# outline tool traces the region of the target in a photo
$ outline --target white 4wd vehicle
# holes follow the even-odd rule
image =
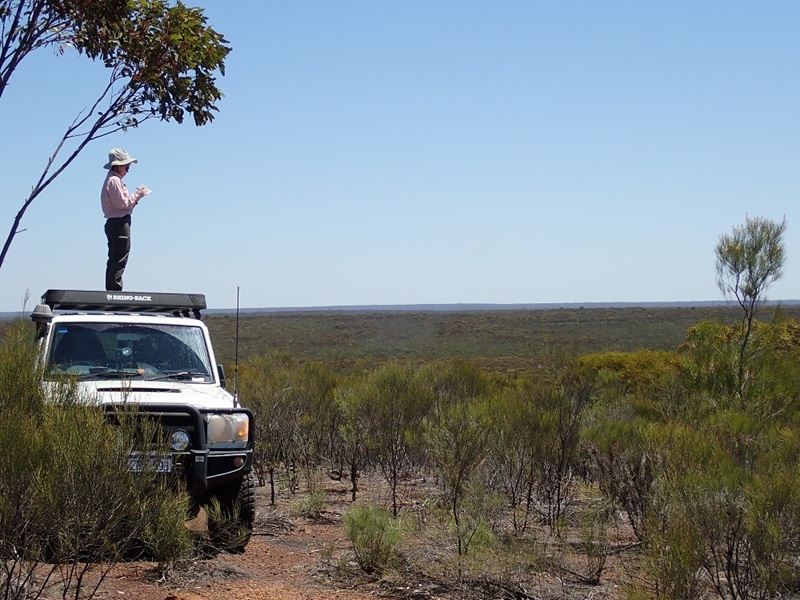
[[[200,311],[207,307],[202,294],[141,293],[61,290],[48,290],[31,316],[37,327],[37,340],[47,377],[54,379],[70,376],[76,378],[81,396],[102,405],[112,415],[117,407],[135,405],[138,414],[157,419],[171,451],[165,456],[156,456],[145,449],[130,456],[130,468],[134,470],[152,469],[181,474],[192,500],[194,513],[215,498],[226,513],[236,518],[243,531],[232,549],[242,551],[249,539],[255,514],[254,481],[252,476],[254,423],[252,413],[239,405],[238,400],[225,389],[224,370],[216,363],[208,330],[200,318]],[[226,534],[211,527],[210,535],[224,541]]]

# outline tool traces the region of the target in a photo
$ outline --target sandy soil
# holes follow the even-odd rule
[[[273,599],[296,600],[358,600],[375,599],[376,590],[356,591],[341,582],[336,583],[321,572],[329,562],[327,557],[338,556],[348,551],[350,546],[344,535],[339,519],[313,521],[300,517],[288,517],[285,512],[269,506],[266,488],[257,488],[257,517],[253,536],[243,554],[223,554],[181,563],[161,581],[155,574],[153,564],[136,562],[118,565],[109,574],[95,597],[102,599],[153,600],[216,600],[221,598],[251,600]],[[201,518],[190,523],[189,527],[199,529],[204,526]],[[392,597],[381,592],[383,599]]]

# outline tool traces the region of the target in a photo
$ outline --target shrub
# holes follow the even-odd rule
[[[645,386],[653,386],[676,370],[678,363],[678,357],[674,353],[663,351],[639,350],[634,352],[610,352],[590,354],[581,358],[581,363],[599,372],[606,372],[615,374],[626,392],[633,392]]]
[[[578,546],[586,558],[586,567],[585,574],[580,575],[581,580],[591,585],[599,584],[610,550],[610,544],[608,534],[608,527],[613,518],[613,505],[602,497],[595,498],[589,497],[587,501],[587,505],[580,518],[580,541]]]
[[[12,597],[26,591],[9,587],[23,584],[28,593],[40,595],[48,580],[61,580],[64,597],[85,598],[94,595],[112,566],[122,558],[151,551],[159,562],[169,563],[186,554],[189,534],[183,525],[186,503],[171,480],[152,473],[131,473],[127,464],[132,445],[143,425],[140,420],[121,418],[118,427],[110,427],[106,414],[95,406],[79,402],[71,381],[43,386],[32,347],[24,338],[24,325],[14,328],[0,351],[0,372],[5,377],[0,394],[0,536],[0,581],[6,581],[4,594]],[[85,585],[85,575],[98,570],[99,576],[91,586]]]
[[[317,520],[321,518],[326,504],[326,496],[324,492],[314,491],[306,494],[300,498],[292,502],[291,507],[294,512],[308,519]]]
[[[185,523],[188,512],[188,503],[185,495],[176,493],[166,485],[155,485],[152,490],[152,495],[144,499],[139,505],[139,518],[143,528],[142,544],[144,555],[157,563],[160,570],[165,571],[171,567],[177,559],[190,555],[193,550],[194,545],[190,532]]]
[[[230,551],[235,551],[243,546],[250,534],[248,530],[241,525],[238,506],[233,506],[233,512],[223,509],[218,499],[214,498],[205,507],[209,536],[212,544],[217,550]]]
[[[399,538],[399,530],[388,511],[371,505],[354,507],[344,515],[343,522],[346,537],[352,542],[358,566],[367,573],[383,572],[389,563]]]
[[[27,323],[23,321],[16,321],[8,328],[5,342],[0,348],[0,418],[5,418],[5,412],[18,410],[23,413],[34,415],[40,413],[44,402],[44,394],[40,385],[41,377],[40,370],[37,366],[37,357],[30,340],[33,334]]]

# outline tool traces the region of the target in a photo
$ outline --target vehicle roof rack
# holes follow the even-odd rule
[[[69,290],[56,290],[50,289],[42,297],[41,302],[54,310],[71,310],[104,312],[163,313],[200,319],[200,311],[207,308],[205,294],[179,293],[165,293]]]

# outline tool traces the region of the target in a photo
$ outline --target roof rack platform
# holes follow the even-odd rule
[[[200,319],[200,311],[207,308],[205,294],[179,293],[121,292],[110,291],[56,290],[50,289],[42,297],[41,302],[54,310],[75,310],[82,311],[152,313],[165,313],[181,316],[191,316]]]

